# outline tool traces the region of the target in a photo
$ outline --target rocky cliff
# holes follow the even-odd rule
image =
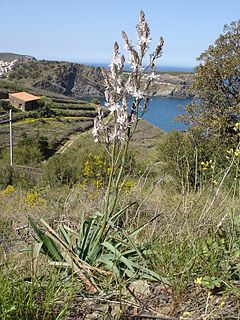
[[[45,90],[77,98],[84,97],[90,97],[94,96],[98,97],[103,96],[104,91],[103,78],[100,67],[93,67],[75,63],[54,61],[29,61],[18,65],[8,74],[8,79],[12,81],[17,81],[21,85]]]
[[[193,74],[191,73],[159,73],[153,83],[152,88],[153,95],[164,97],[185,98],[190,98],[194,95],[190,92],[190,88],[193,82]]]
[[[82,65],[72,64],[66,64],[57,69],[55,73],[50,74],[43,79],[36,82],[31,86],[38,88],[52,91],[77,98],[84,97],[88,97],[97,96],[95,97],[103,96],[104,90],[103,83],[103,79],[100,68],[91,67],[87,67]]]
[[[17,82],[20,85],[27,87],[44,90],[76,98],[87,97],[101,97],[104,93],[104,85],[102,73],[100,67],[93,67],[75,63],[56,61],[48,61],[24,60],[19,63],[15,64],[11,70],[5,75],[11,81]],[[193,80],[193,74],[189,73],[175,73],[159,73],[154,81],[152,88],[152,94],[155,95],[165,97],[184,98],[188,98],[192,96],[189,90]]]

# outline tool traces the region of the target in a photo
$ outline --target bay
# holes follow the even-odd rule
[[[175,120],[177,116],[184,113],[184,110],[180,110],[179,106],[185,106],[192,101],[190,99],[186,99],[166,98],[154,96],[150,98],[149,107],[147,111],[144,116],[144,119],[159,128],[166,132],[172,131],[173,130],[177,130],[182,131],[187,129],[187,126],[184,124]],[[103,98],[98,98],[98,99],[103,106],[105,99]],[[86,98],[87,101],[91,100],[91,98]],[[129,105],[131,102],[129,100]]]
[[[191,99],[184,99],[168,98],[156,97],[156,96],[151,98],[149,105],[149,109],[144,116],[144,119],[161,129],[167,132],[174,130],[182,131],[187,129],[187,126],[184,124],[175,120],[177,116],[184,113],[184,110],[180,110],[178,106],[185,106],[191,102]]]

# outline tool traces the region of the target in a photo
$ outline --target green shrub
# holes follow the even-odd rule
[[[18,145],[13,147],[13,161],[14,165],[34,166],[38,164],[50,155],[51,151],[49,147],[48,138],[41,136],[29,137],[26,133],[22,133],[21,137],[20,137]],[[7,164],[10,163],[9,157],[9,151],[4,149],[1,156],[3,162]]]
[[[229,165],[228,155],[227,151],[232,148],[237,148],[228,141],[222,141],[217,138],[219,137],[204,137],[195,133],[189,132],[181,132],[175,131],[165,135],[158,147],[159,156],[159,160],[164,162],[164,170],[175,178],[179,184],[185,187],[196,188],[205,183],[211,183],[216,182],[218,178],[220,179],[224,171]],[[229,174],[228,179],[230,184],[236,173],[233,169],[232,174]],[[232,168],[238,170],[237,166]]]
[[[5,165],[0,165],[0,188],[3,188],[7,187],[7,186],[12,184],[12,170],[11,166]]]
[[[166,172],[171,174],[180,183],[184,184],[189,183],[193,185],[195,181],[195,159],[196,155],[190,135],[177,131],[168,134],[164,137],[159,146],[159,159],[165,163],[165,168]]]
[[[44,167],[44,181],[51,186],[60,186],[65,184],[70,185],[72,185],[77,182],[78,178],[78,168],[75,163],[71,162],[65,155],[54,155],[56,156],[50,158],[47,163]]]
[[[9,101],[5,100],[0,100],[0,109],[2,109],[6,111],[8,111],[10,109],[10,105]]]

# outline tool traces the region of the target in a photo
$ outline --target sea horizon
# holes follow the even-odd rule
[[[89,66],[97,67],[101,67],[106,69],[109,68],[110,61],[109,63],[105,62],[88,61],[77,59],[68,58],[70,59],[59,58],[41,57],[36,57],[37,60],[58,61],[68,62],[73,63],[81,64]],[[156,68],[157,72],[194,72],[195,67],[193,66],[182,66],[176,65],[178,66],[170,65],[157,65]],[[131,71],[131,65],[129,64],[125,64],[124,71]]]
[[[194,67],[189,67],[181,66],[183,67],[177,66],[159,66],[159,64],[156,68],[156,71],[159,72],[194,72]],[[109,67],[109,63],[87,62],[77,62],[75,63],[79,63],[90,66],[107,68]],[[129,64],[125,64],[124,71],[131,71],[131,65]]]

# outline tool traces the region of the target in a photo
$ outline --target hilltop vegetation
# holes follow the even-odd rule
[[[88,66],[82,64],[59,61],[53,61],[41,60],[43,61],[30,60],[24,59],[26,60],[19,60],[14,66],[6,75],[7,79],[13,84],[18,84],[18,86],[27,87],[37,91],[44,91],[43,90],[57,94],[62,94],[76,98],[98,96],[103,96],[104,90],[103,76],[102,75],[101,68]],[[168,73],[164,72],[158,74],[152,87],[152,94],[165,97],[186,98],[192,97],[193,93],[190,92],[190,88],[193,78],[193,74],[189,73],[170,72]],[[146,82],[148,74],[143,80],[145,82]]]
[[[9,62],[13,61],[14,60],[18,60],[22,61],[27,60],[36,60],[36,58],[28,55],[19,54],[7,52],[2,53],[1,51],[0,56],[0,61]]]
[[[103,96],[104,89],[103,84],[103,80],[100,67],[98,68],[66,62],[54,61],[29,61],[20,64],[14,68],[14,70],[9,74],[8,79],[19,83],[20,85],[51,91],[55,93],[68,95],[77,98],[91,96]]]

